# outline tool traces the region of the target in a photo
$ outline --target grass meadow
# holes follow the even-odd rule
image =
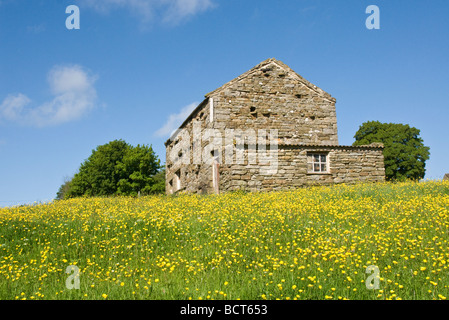
[[[136,198],[88,198],[56,201],[51,203],[5,208],[0,208],[0,300],[28,299],[151,299],[201,300],[326,299],[449,299],[449,181],[416,182],[345,185],[306,188],[293,191],[265,193],[248,193],[240,192],[217,195],[152,196]],[[74,273],[65,273],[70,265],[79,269],[78,283]],[[370,270],[368,266],[378,268],[377,279]],[[67,289],[79,283],[79,288]]]

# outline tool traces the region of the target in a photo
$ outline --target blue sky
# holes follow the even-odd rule
[[[337,115],[340,144],[351,145],[359,125],[368,120],[409,124],[420,129],[425,144],[430,147],[431,156],[426,166],[426,179],[440,179],[448,171],[449,104],[446,97],[449,92],[449,2],[445,0],[419,1],[383,0],[284,0],[278,1],[226,0],[0,0],[0,206],[52,200],[65,177],[71,177],[95,147],[115,139],[123,139],[131,144],[151,144],[161,160],[165,161],[164,141],[168,138],[167,131],[182,122],[184,115],[208,93],[268,58],[278,58],[308,80],[337,98]],[[80,30],[66,29],[66,8],[70,5],[78,5],[80,12]],[[377,5],[380,10],[380,30],[367,30],[365,22],[369,15],[365,11],[368,5]]]

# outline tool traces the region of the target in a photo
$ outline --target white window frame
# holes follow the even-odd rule
[[[329,153],[327,152],[308,152],[307,155],[307,172],[310,174],[327,174],[330,172],[329,169]],[[315,170],[315,165],[318,165],[319,170]],[[325,161],[321,161],[323,156],[325,157]],[[323,165],[325,166],[325,170],[321,170]],[[316,161],[316,156],[318,156],[318,161]],[[310,170],[310,166],[311,164],[311,168]]]

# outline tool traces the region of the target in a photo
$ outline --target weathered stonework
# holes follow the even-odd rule
[[[446,173],[443,179],[444,180],[449,180],[449,173]]]
[[[206,99],[198,106],[184,122],[179,129],[166,143],[166,192],[169,194],[182,191],[190,193],[212,193],[242,189],[253,191],[283,190],[312,185],[343,183],[353,183],[359,181],[383,181],[385,177],[383,157],[383,146],[379,144],[367,146],[339,146],[337,133],[336,100],[327,93],[310,83],[277,59],[268,59],[242,75],[206,95]],[[264,131],[276,130],[276,170],[261,174],[264,163],[253,163],[249,160],[259,147],[253,146],[254,141],[240,140],[243,161],[226,162],[226,149],[230,144],[235,146],[237,139],[226,140],[226,134],[231,131],[249,134]],[[206,133],[212,130],[222,137],[220,146],[211,146],[210,141],[204,138]],[[215,150],[215,161],[204,161]],[[270,151],[270,145],[265,148]]]
[[[279,145],[278,154],[278,164],[279,168],[276,173],[268,176],[259,175],[257,171],[252,172],[247,166],[247,161],[242,165],[229,165],[221,167],[220,175],[231,176],[219,186],[224,190],[237,190],[241,189],[251,191],[265,191],[294,189],[300,187],[315,185],[328,185],[338,183],[351,183],[365,181],[384,181],[385,174],[383,160],[382,147],[362,146],[355,147],[349,146],[328,146],[306,145]],[[307,152],[322,152],[329,155],[329,161],[330,165],[329,172],[325,173],[309,173],[307,169]]]

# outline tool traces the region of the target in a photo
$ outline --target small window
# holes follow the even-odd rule
[[[181,171],[179,170],[178,169],[175,173],[175,180],[176,184],[175,191],[176,191],[180,189],[181,189]]]
[[[311,173],[328,173],[328,154],[324,153],[309,153],[307,156],[308,161],[307,166],[308,164],[308,172]]]
[[[257,114],[256,107],[250,107],[250,113],[253,118],[257,118]]]

